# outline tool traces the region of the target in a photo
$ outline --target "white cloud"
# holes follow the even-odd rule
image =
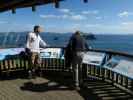
[[[41,18],[48,19],[64,19],[69,18],[69,16],[64,14],[65,15],[40,15]]]
[[[70,9],[59,9],[60,12],[66,13],[70,13]]]
[[[54,15],[40,15],[41,18],[47,18],[45,19],[50,18],[60,18],[60,16]]]
[[[132,27],[133,26],[133,22],[125,22],[121,23],[122,25],[127,26],[131,26]]]
[[[40,15],[41,18],[50,19],[64,19],[77,20],[85,20],[87,18],[83,15],[78,14],[80,15],[69,15],[63,14],[65,15]]]
[[[70,28],[69,28],[71,31],[80,30],[81,26],[81,24],[75,24],[77,23],[73,24],[72,24]]]
[[[58,26],[53,24],[52,26],[47,26],[47,25],[45,26],[47,31],[51,31],[52,30],[54,32],[73,32],[77,30],[83,31],[86,32],[101,33],[115,33],[119,34],[118,33],[122,34],[123,32],[123,34],[126,33],[133,33],[133,29],[131,25],[132,23],[133,25],[133,22],[126,22],[120,23],[114,24],[116,23],[112,24],[97,23],[93,23],[87,24],[87,23],[85,24],[84,22],[84,24],[80,22],[81,23],[74,22],[70,23],[65,25],[67,26],[60,28],[60,24],[58,24]]]
[[[78,14],[80,15],[73,15],[72,14],[71,19],[76,20],[85,20],[87,18],[85,16]]]
[[[85,26],[86,28],[97,27],[101,27],[101,25],[99,24],[86,24]]]
[[[99,20],[103,18],[99,16],[94,18],[98,19],[96,20]]]
[[[0,21],[0,25],[1,24],[9,23],[7,21]]]
[[[48,19],[62,19],[60,18],[64,19],[69,17],[70,16],[63,14],[65,15],[40,15],[41,18]]]
[[[87,15],[94,14],[94,15],[99,13],[99,11],[97,10],[89,11],[88,9],[87,11],[83,11],[80,13]]]
[[[122,34],[127,33],[133,33],[133,27],[132,29],[133,23],[133,22],[122,22],[124,23],[110,24],[106,24],[96,23],[88,24],[84,24],[84,26],[80,25],[80,29],[82,29],[82,30],[87,32],[102,33],[117,33],[118,35],[118,33]]]
[[[121,23],[121,25],[122,29],[132,32],[133,32],[133,27],[132,29],[133,23],[133,22],[125,22]]]
[[[120,17],[127,17],[131,15],[133,15],[133,12],[124,11],[120,13],[117,15]]]

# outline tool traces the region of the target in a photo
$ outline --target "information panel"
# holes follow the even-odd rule
[[[60,58],[64,59],[64,54],[62,49],[60,48],[47,48],[45,49],[41,49],[40,57],[43,58]]]
[[[40,49],[41,53],[40,54],[40,58],[59,58],[64,59],[64,56],[63,49],[59,48],[47,48],[43,49]],[[7,56],[11,55],[15,55],[19,54],[23,51],[25,51],[25,49],[23,48],[11,48],[7,49],[0,49],[0,60],[4,60]]]
[[[122,60],[124,59],[117,61],[113,59],[111,59],[107,64],[106,63],[104,67],[108,69],[123,75],[133,79],[133,61],[129,60]]]
[[[84,54],[83,59],[83,63],[88,64],[100,66],[102,64],[103,60],[105,57],[105,53],[92,52],[90,51],[85,53]]]
[[[6,56],[11,55],[15,55],[20,54],[20,52],[24,51],[24,48],[9,48],[7,49],[0,49],[0,60],[4,60]]]

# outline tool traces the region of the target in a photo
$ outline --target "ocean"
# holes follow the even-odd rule
[[[104,34],[94,34],[94,35],[96,39],[92,40],[94,39],[87,40],[89,39],[86,40],[89,46],[90,45],[92,48],[97,49],[112,50],[124,52],[128,53],[133,54],[133,35],[129,34],[124,35]],[[6,47],[24,47],[24,46],[26,42],[26,34],[29,32],[8,32],[10,33],[2,32],[4,33],[0,33],[0,46],[1,48]],[[65,47],[67,44],[69,40],[71,35],[73,34],[71,33],[51,33],[47,32],[45,33],[41,33],[41,36],[46,42],[47,43],[51,46],[58,47],[58,46]]]

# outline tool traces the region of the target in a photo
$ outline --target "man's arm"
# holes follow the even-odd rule
[[[83,39],[84,43],[83,41],[84,44],[85,50],[88,50],[92,48],[90,46],[85,39]]]
[[[29,32],[26,36],[26,48],[29,48],[30,40],[30,34]]]
[[[41,36],[40,39],[40,45],[45,48],[46,47],[50,46],[47,44],[46,43],[44,40],[42,40]]]
[[[92,49],[93,48],[89,45],[88,44],[85,40],[85,47],[88,51],[88,49]]]

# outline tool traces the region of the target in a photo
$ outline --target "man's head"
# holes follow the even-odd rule
[[[39,25],[35,25],[37,26],[34,26],[34,32],[37,33],[43,32],[42,26],[41,28]]]
[[[80,36],[80,31],[76,31],[75,34],[75,35]]]

